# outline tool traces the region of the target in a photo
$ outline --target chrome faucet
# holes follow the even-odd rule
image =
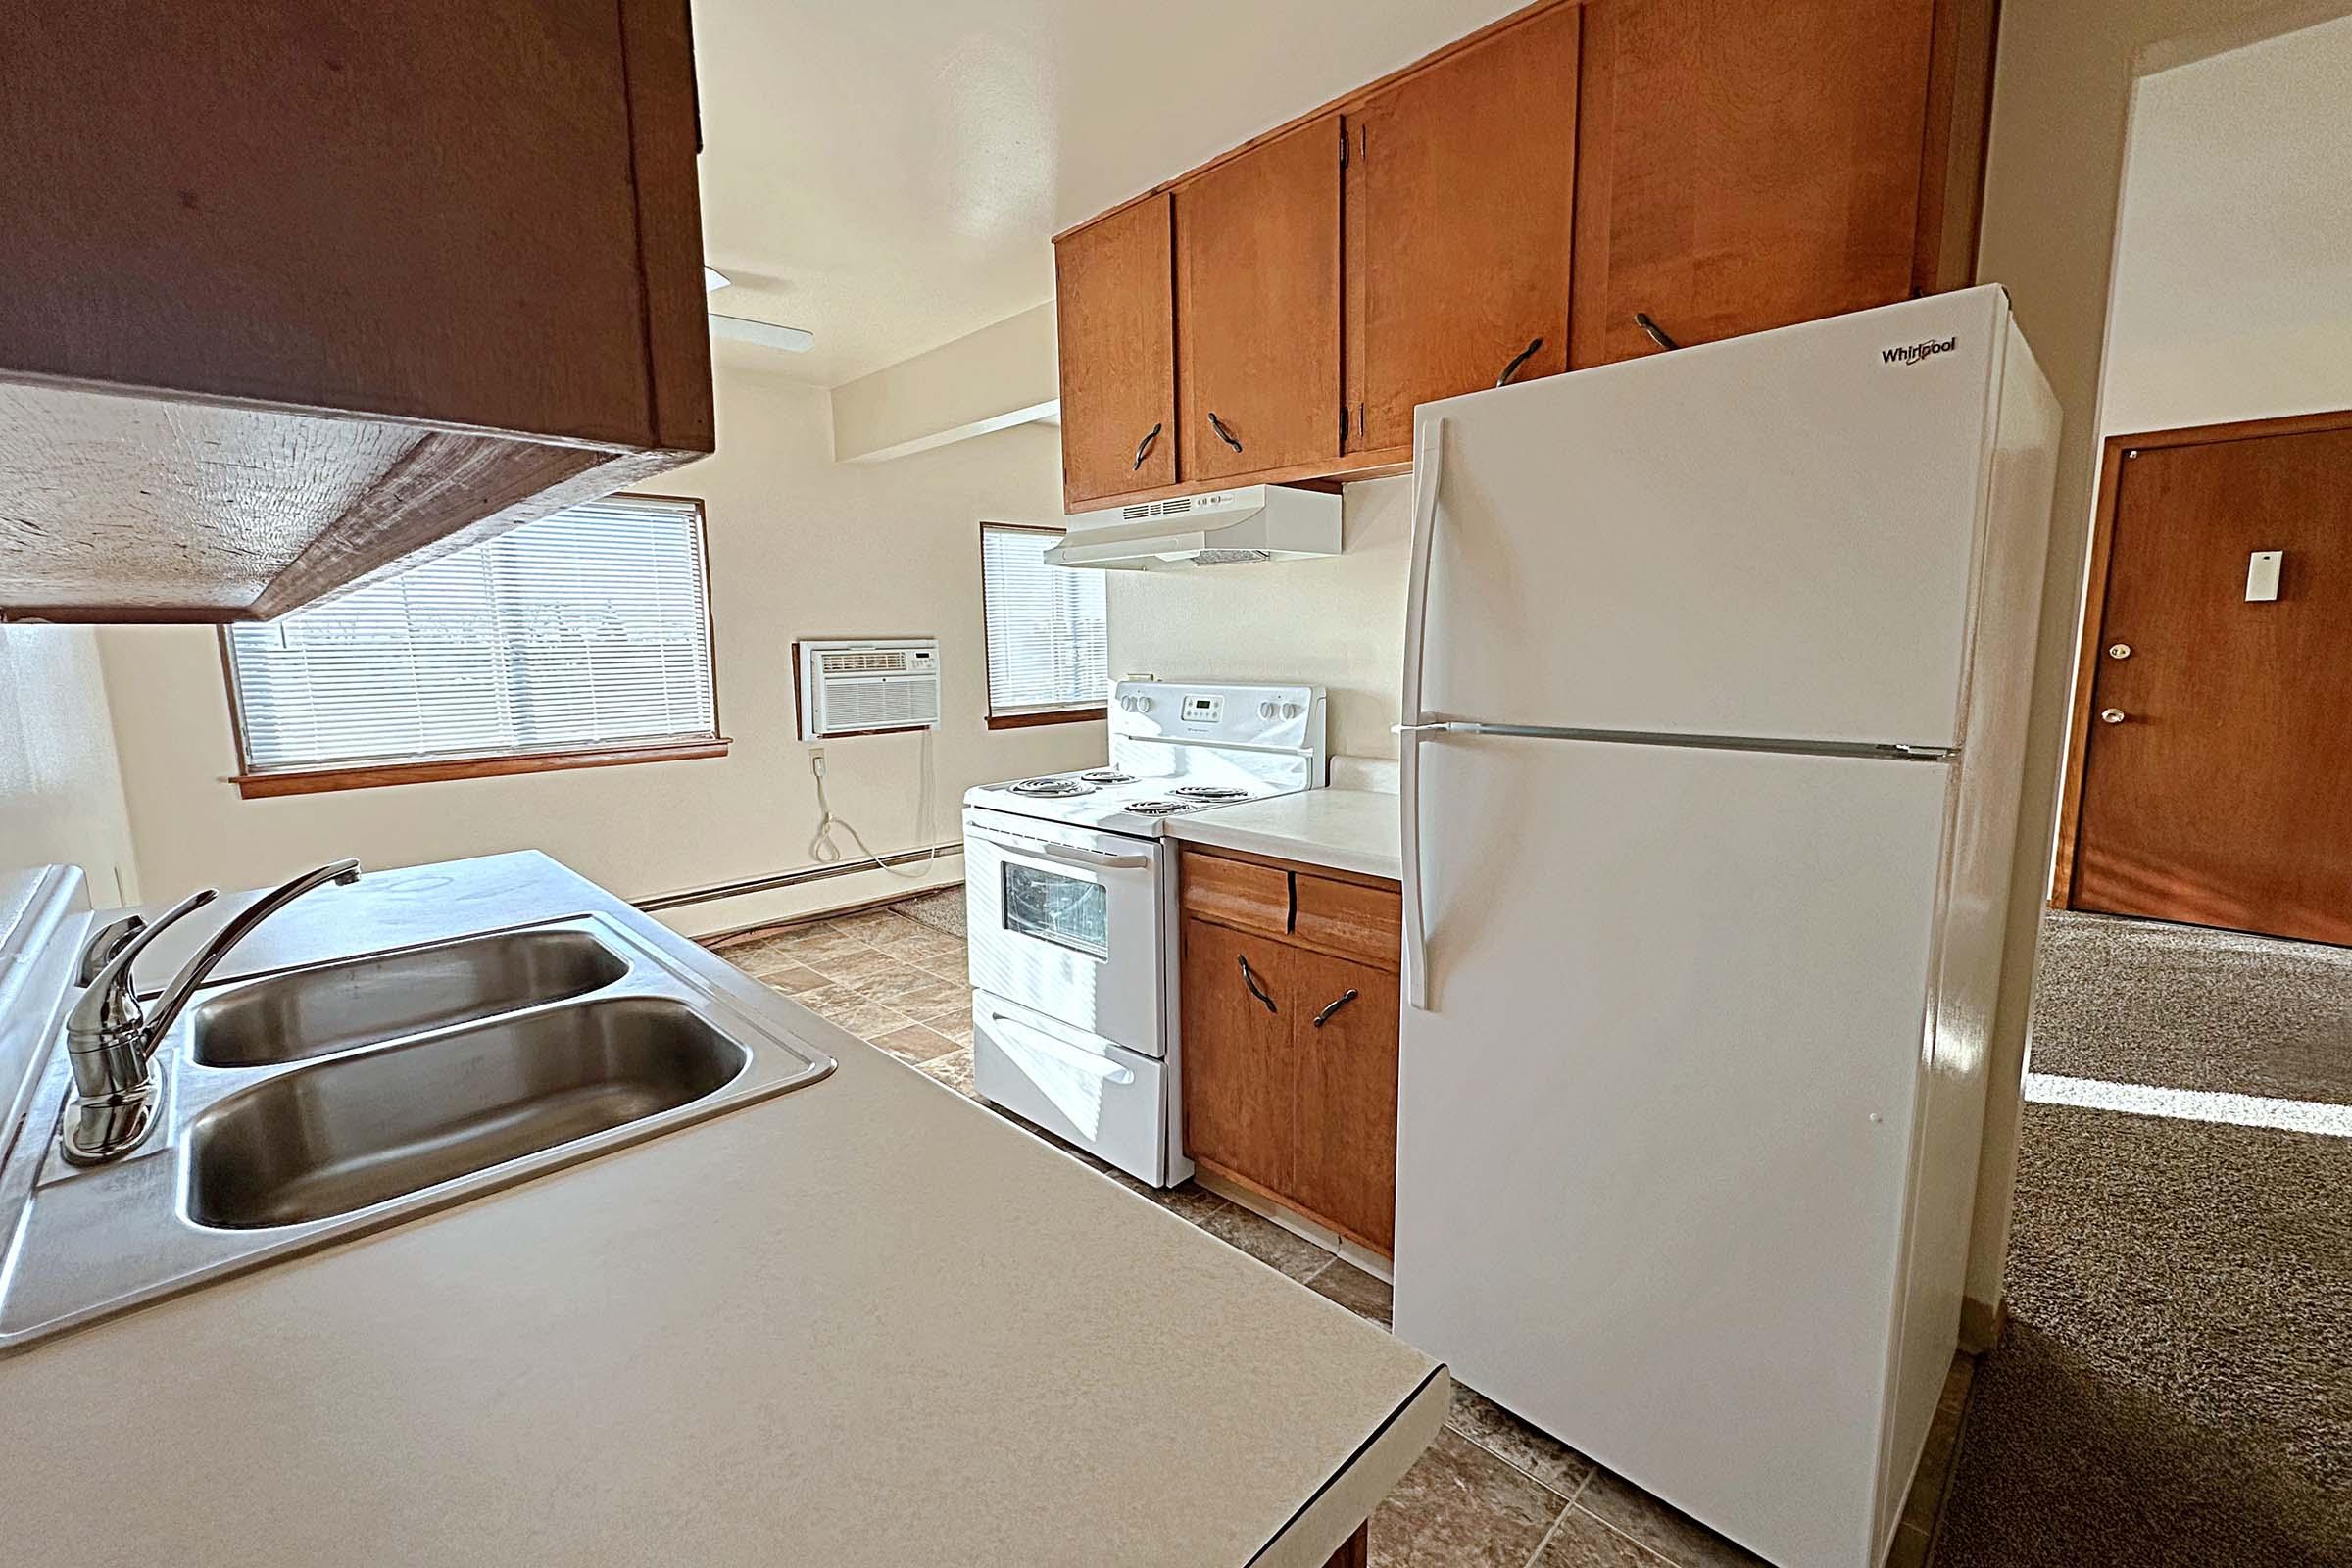
[[[285,905],[328,882],[349,886],[360,878],[359,861],[346,858],[305,872],[260,898],[207,941],[156,1000],[151,1013],[142,1011],[132,980],[132,964],[146,946],[166,928],[218,897],[218,889],[204,889],[187,897],[151,924],[135,915],[109,924],[94,935],[83,952],[77,982],[85,988],[66,1021],[66,1046],[75,1088],[65,1108],[59,1151],[69,1162],[85,1166],[117,1158],[135,1148],[151,1127],[161,1099],[161,1083],[152,1058],[194,990],[240,941]]]

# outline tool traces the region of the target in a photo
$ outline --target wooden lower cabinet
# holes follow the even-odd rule
[[[1294,972],[1294,951],[1274,939],[1242,933],[1196,918],[1186,921],[1181,1014],[1187,1152],[1228,1174],[1280,1193],[1292,1180],[1291,1139],[1295,1101],[1292,1040],[1298,993]]]
[[[1365,940],[1362,931],[1383,929],[1379,908],[1398,903],[1395,884],[1337,878],[1318,870],[1185,851],[1181,1059],[1187,1153],[1210,1173],[1236,1181],[1385,1255],[1393,1249],[1398,1009],[1395,944]],[[1223,894],[1243,872],[1259,881],[1276,876],[1296,890],[1286,899],[1240,904]],[[1336,941],[1310,918],[1316,909],[1342,906],[1370,909],[1374,917],[1345,929]],[[1264,923],[1268,906],[1287,910],[1282,935],[1225,925],[1219,916]]]
[[[1299,1207],[1384,1253],[1393,1251],[1399,1001],[1396,976],[1368,964],[1302,952],[1297,953],[1291,979],[1302,1005],[1293,1028],[1296,1096],[1290,1191]]]

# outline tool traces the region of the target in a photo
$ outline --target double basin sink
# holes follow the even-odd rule
[[[68,1165],[45,1141],[27,1138],[0,1175],[0,1223],[20,1205],[0,1283],[0,1350],[207,1280],[453,1202],[824,1077],[833,1059],[764,1024],[691,972],[602,916],[585,916],[285,971],[202,992],[158,1051],[166,1101],[156,1133],[122,1159],[89,1168]]]

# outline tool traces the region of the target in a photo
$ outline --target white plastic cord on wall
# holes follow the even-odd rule
[[[836,864],[845,858],[844,851],[833,841],[832,832],[837,826],[855,845],[860,858],[888,874],[906,880],[918,880],[928,874],[940,852],[933,831],[933,806],[935,790],[935,764],[932,730],[925,728],[920,734],[916,841],[927,846],[924,858],[907,868],[896,867],[870,850],[854,825],[834,813],[829,804],[822,747],[812,751],[810,760],[820,817],[808,850],[817,864]]]

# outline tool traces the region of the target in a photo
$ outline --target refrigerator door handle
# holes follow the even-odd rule
[[[1421,850],[1419,753],[1422,731],[1442,727],[1425,722],[1422,702],[1424,653],[1434,531],[1436,527],[1446,420],[1428,416],[1418,425],[1414,471],[1414,515],[1407,601],[1399,734],[1400,862],[1403,875],[1401,965],[1405,1005],[1427,1010],[1427,948]]]

